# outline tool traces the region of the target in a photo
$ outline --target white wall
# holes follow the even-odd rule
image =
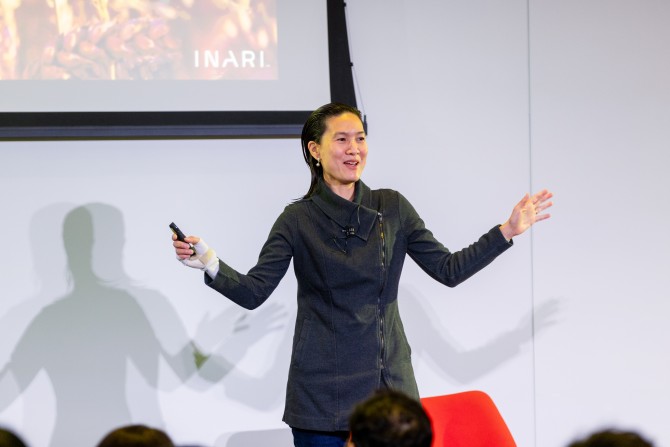
[[[459,249],[502,220],[526,191],[548,186],[557,194],[553,218],[516,240],[515,247],[484,271],[456,289],[445,289],[408,262],[401,285],[401,305],[421,392],[425,396],[479,388],[489,393],[498,405],[520,446],[563,447],[571,438],[608,424],[642,430],[662,445],[670,442],[663,404],[670,399],[668,380],[667,276],[670,214],[665,210],[670,123],[670,5],[663,2],[428,1],[368,0],[348,2],[349,37],[362,103],[369,120],[369,161],[364,178],[371,187],[393,187],[408,197],[437,236],[450,248]],[[0,186],[7,255],[0,260],[3,282],[0,323],[0,421],[17,429],[35,446],[61,446],[69,432],[85,447],[114,424],[134,421],[163,426],[182,444],[233,446],[291,443],[281,417],[295,307],[295,279],[290,272],[267,304],[252,313],[236,307],[202,285],[200,275],[179,265],[172,257],[167,224],[173,220],[189,233],[201,234],[232,265],[246,271],[253,263],[270,226],[284,205],[305,192],[308,180],[297,140],[0,142]],[[214,355],[204,377],[168,362],[190,338]],[[101,406],[78,414],[77,396],[92,394]],[[81,265],[68,284],[65,248]],[[86,229],[96,243],[87,259]],[[86,266],[106,282],[94,281]]]
[[[559,324],[536,343],[537,417],[538,445],[553,445],[575,432],[585,432],[596,426],[611,425],[636,428],[656,438],[658,446],[670,444],[670,427],[667,423],[667,404],[670,400],[670,361],[667,354],[670,343],[670,328],[667,323],[670,314],[668,262],[670,214],[665,206],[670,180],[666,172],[670,160],[670,3],[659,1],[576,1],[531,3],[533,177],[553,186],[559,198],[554,221],[537,235],[534,262],[536,303],[559,298],[562,310]]]

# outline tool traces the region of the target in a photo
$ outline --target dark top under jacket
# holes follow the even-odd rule
[[[205,274],[205,283],[244,308],[255,309],[268,298],[285,274],[292,258],[298,287],[297,295],[298,307],[283,420],[290,426],[303,429],[329,431],[348,430],[348,418],[353,407],[378,388],[387,386],[419,398],[411,362],[411,353],[398,311],[397,296],[402,267],[407,253],[429,276],[450,287],[456,286],[487,265],[511,245],[496,226],[467,248],[453,253],[436,240],[408,201],[398,192],[386,189],[372,191],[361,181],[357,182],[354,200],[348,201],[335,194],[321,181],[314,195],[287,206],[275,223],[254,267],[245,276],[222,262],[215,280]]]

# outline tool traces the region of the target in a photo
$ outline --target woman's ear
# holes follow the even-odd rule
[[[314,141],[310,141],[308,144],[308,149],[311,153],[312,157],[318,160],[320,159],[319,150],[319,145]]]

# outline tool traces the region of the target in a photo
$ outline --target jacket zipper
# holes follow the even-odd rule
[[[382,289],[383,290],[385,278],[386,262],[385,250],[386,251],[384,230],[383,225],[383,216],[381,212],[377,212],[378,216],[380,234],[381,244],[381,268],[380,289],[380,293]]]
[[[379,331],[380,343],[380,367],[383,372],[384,368],[384,351],[385,347],[384,332],[384,317],[382,311],[382,306],[381,299],[384,286],[386,265],[386,258],[385,253],[386,249],[385,244],[385,238],[383,224],[383,216],[381,212],[378,212],[379,225],[381,245],[381,267],[380,290],[378,298]]]

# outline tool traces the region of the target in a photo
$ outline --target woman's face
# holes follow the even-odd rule
[[[319,159],[323,170],[323,176],[326,183],[336,192],[351,188],[360,178],[366,163],[368,149],[366,141],[366,137],[361,120],[354,113],[346,113],[326,119],[326,129],[319,142],[310,141],[308,147],[313,157]]]

